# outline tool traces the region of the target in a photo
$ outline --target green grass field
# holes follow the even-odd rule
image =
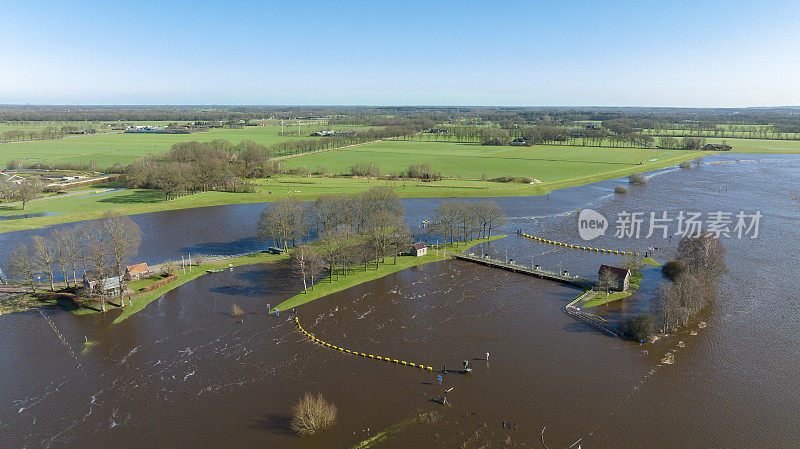
[[[124,190],[100,194],[92,194],[64,197],[29,202],[24,212],[20,206],[0,206],[0,217],[21,216],[28,214],[49,215],[27,218],[0,220],[0,232],[36,228],[58,223],[79,221],[101,217],[106,211],[114,210],[124,214],[131,214],[228,204],[268,202],[291,196],[299,200],[313,200],[323,193],[355,193],[380,185],[391,186],[402,198],[439,197],[475,197],[540,195],[553,190],[665,167],[696,158],[700,152],[570,147],[540,147],[533,149],[510,147],[496,148],[462,144],[405,142],[399,141],[366,145],[374,156],[374,148],[391,148],[384,156],[384,164],[404,167],[412,160],[405,149],[411,148],[423,154],[432,154],[449,161],[453,170],[462,170],[468,174],[488,172],[490,176],[514,175],[535,177],[545,182],[531,184],[490,182],[477,179],[447,179],[436,182],[424,182],[409,180],[358,179],[335,177],[308,177],[296,175],[283,175],[254,181],[258,184],[257,193],[205,192],[165,202],[160,192],[142,189]],[[348,150],[337,150],[289,159],[285,163],[321,156],[347,167],[363,152]],[[496,157],[482,156],[477,152],[482,149],[497,150]],[[468,151],[472,157],[458,157],[458,151]],[[342,158],[347,158],[347,163],[336,162]]]
[[[40,162],[88,163],[94,161],[101,168],[110,167],[116,163],[127,164],[148,153],[159,153],[167,151],[175,142],[190,141],[208,141],[216,139],[228,140],[235,144],[243,140],[252,140],[258,143],[269,146],[276,143],[296,139],[315,139],[307,135],[314,131],[328,128],[321,124],[302,124],[302,135],[298,138],[296,122],[293,127],[288,124],[284,130],[294,132],[294,135],[280,135],[281,125],[254,126],[237,129],[213,129],[207,132],[188,134],[128,134],[122,133],[99,135],[78,135],[60,139],[24,142],[16,142],[0,143],[0,166],[4,166],[10,160],[18,159],[28,162]],[[349,126],[336,128],[355,129],[364,127]],[[321,140],[325,137],[315,137]]]
[[[687,152],[676,150],[628,149],[596,147],[551,146],[545,145],[529,147],[499,146],[485,146],[477,144],[444,142],[383,141],[356,147],[295,157],[284,161],[284,167],[291,168],[302,166],[312,170],[323,166],[331,173],[348,173],[350,166],[360,162],[375,162],[383,174],[402,173],[413,163],[430,162],[435,171],[440,171],[445,177],[471,179],[494,178],[508,175],[529,177],[548,182],[623,169],[634,169],[655,159],[664,160],[685,156]]]
[[[783,153],[792,153],[790,154],[800,153],[800,141],[784,140],[739,139],[706,138],[706,142],[719,144],[724,141],[732,147],[731,153],[770,153],[774,154]]]

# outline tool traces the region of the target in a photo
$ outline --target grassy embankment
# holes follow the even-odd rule
[[[379,265],[377,269],[369,268],[365,271],[357,271],[346,276],[340,276],[338,281],[332,281],[329,276],[316,283],[314,287],[305,292],[301,292],[277,305],[275,309],[281,311],[289,309],[366,282],[374,280],[411,267],[433,262],[444,260],[449,257],[444,253],[444,245],[440,245],[438,252],[433,244],[428,250],[428,254],[420,257],[410,256],[398,256],[396,265],[391,258],[387,258],[387,262]],[[447,254],[462,253],[471,247],[483,242],[492,241],[506,237],[504,234],[499,236],[493,236],[489,239],[472,239],[465,242],[459,242],[458,246],[449,247],[445,250]]]
[[[629,289],[624,292],[616,292],[606,295],[602,292],[600,292],[582,306],[583,309],[599,306],[610,302],[626,298],[637,292],[643,279],[643,275],[640,270],[632,270],[629,282]],[[661,266],[660,264],[652,258],[647,257],[643,261],[645,265]]]
[[[331,172],[347,172],[352,164],[363,161],[376,162],[384,173],[406,170],[411,162],[431,162],[434,169],[454,178],[435,182],[423,182],[411,180],[359,179],[344,177],[314,177],[283,175],[257,180],[257,192],[251,193],[204,192],[165,202],[159,191],[138,189],[113,192],[92,196],[86,195],[29,203],[24,213],[19,206],[0,208],[0,216],[45,213],[49,216],[0,221],[0,232],[37,228],[53,224],[98,218],[110,210],[131,214],[229,204],[268,202],[288,197],[304,200],[314,200],[322,193],[354,193],[379,185],[391,186],[402,198],[447,197],[483,197],[540,195],[556,189],[625,176],[633,173],[667,167],[709,153],[678,151],[550,146],[524,147],[490,147],[474,144],[436,143],[401,141],[384,141],[378,143],[302,156],[286,160],[287,167],[306,166],[313,169],[323,164]],[[542,182],[530,184],[482,181],[483,174],[490,178],[511,175],[535,178]]]
[[[57,305],[56,301],[39,299],[30,293],[21,293],[8,298],[0,299],[0,315],[8,313],[28,311],[38,307]]]
[[[117,324],[143,309],[150,303],[159,298],[168,292],[202,275],[206,274],[206,270],[225,269],[231,265],[236,266],[275,262],[281,260],[289,258],[285,255],[279,255],[260,253],[236,257],[208,263],[202,263],[193,267],[185,273],[178,271],[178,279],[157,289],[132,296],[133,305],[123,308],[121,313],[112,323]],[[85,314],[98,313],[95,309],[80,309],[72,311],[75,314],[81,315]],[[149,282],[144,279],[141,283],[132,285],[140,288]]]

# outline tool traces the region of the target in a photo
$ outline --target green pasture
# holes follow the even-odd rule
[[[544,145],[528,147],[504,146],[486,146],[470,143],[401,141],[391,140],[344,149],[293,157],[284,161],[284,168],[304,166],[312,171],[319,167],[324,167],[331,173],[348,173],[351,166],[363,162],[375,162],[383,174],[402,173],[413,163],[431,163],[435,171],[439,171],[447,178],[479,179],[506,176],[529,177],[546,183],[570,178],[594,175],[598,173],[637,168],[641,171],[652,162],[667,160],[688,155],[685,151],[647,149],[557,146]]]
[[[740,139],[730,138],[726,139],[718,138],[708,138],[705,140],[709,143],[721,144],[723,141],[732,147],[731,153],[769,153],[773,154],[786,153],[800,153],[800,141],[792,140],[774,140],[752,139]]]
[[[280,135],[281,125],[250,126],[239,129],[211,129],[210,131],[191,134],[145,134],[121,133],[98,135],[76,135],[59,139],[24,142],[16,142],[0,143],[0,166],[4,166],[10,160],[18,159],[29,162],[82,163],[96,162],[99,167],[104,168],[112,166],[116,163],[127,164],[148,153],[160,153],[168,150],[175,142],[190,141],[208,141],[216,139],[228,140],[235,144],[243,140],[252,140],[258,143],[269,146],[279,142],[297,139],[315,139],[308,134],[315,131],[328,128],[322,124],[309,122],[301,125],[302,136],[297,136],[297,122],[293,124],[287,124],[285,128],[287,135]],[[349,126],[336,129],[355,129],[364,127]],[[321,140],[325,137],[315,137]],[[288,135],[289,131],[295,134]]]

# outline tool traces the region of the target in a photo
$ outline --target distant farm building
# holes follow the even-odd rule
[[[616,285],[612,286],[612,290],[627,291],[631,274],[630,270],[606,265],[601,265],[597,275],[602,276],[611,276],[615,279]]]
[[[515,139],[511,142],[510,143],[511,146],[524,146],[526,145],[526,141],[525,140],[521,138],[516,138],[518,139]]]
[[[733,148],[732,147],[728,145],[723,143],[724,144],[709,144],[705,145],[702,149],[705,151],[729,151]]]
[[[418,243],[414,243],[412,247],[412,252],[416,257],[420,257],[426,255],[427,253],[427,249],[428,249],[425,243],[419,242]]]
[[[124,275],[125,280],[129,281],[134,280],[138,280],[145,277],[149,274],[149,270],[146,263],[141,263],[126,267],[125,276]]]

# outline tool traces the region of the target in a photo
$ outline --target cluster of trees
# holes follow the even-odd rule
[[[20,182],[11,182],[0,179],[0,200],[8,202],[14,202],[19,201],[22,205],[23,211],[28,202],[40,196],[47,188],[47,181],[40,177],[30,177]]]
[[[285,199],[275,203],[261,214],[258,226],[258,234],[284,249],[308,242],[314,235],[319,240],[314,244],[293,252],[293,264],[303,279],[325,270],[338,280],[340,275],[347,276],[357,266],[362,266],[365,271],[372,262],[376,267],[389,256],[395,256],[409,247],[411,238],[403,219],[405,211],[396,193],[390,187],[375,187],[365,192],[348,195],[321,195],[315,202],[305,205],[293,199]]]
[[[659,147],[669,149],[701,150],[706,144],[706,139],[695,137],[684,137],[680,139],[676,137],[671,137],[667,136],[659,138]]]
[[[393,173],[387,177],[391,179],[418,179],[424,181],[437,181],[443,178],[441,172],[436,172],[428,161],[427,163],[411,164],[408,169],[399,173]],[[349,172],[350,176],[371,177],[380,177],[381,173],[379,167],[373,162],[361,162],[350,167]]]
[[[405,211],[395,191],[388,187],[375,187],[366,192],[348,195],[322,195],[313,203],[304,204],[294,199],[285,199],[275,203],[262,213],[258,225],[258,234],[280,248],[287,249],[292,245],[298,248],[292,253],[291,264],[296,274],[303,280],[304,289],[309,288],[306,280],[310,279],[313,287],[315,277],[324,272],[329,273],[331,282],[349,274],[357,267],[366,271],[373,263],[376,270],[390,256],[394,257],[410,248],[412,240],[404,220]],[[435,211],[431,232],[443,237],[445,244],[477,237],[490,238],[493,231],[504,224],[505,218],[502,208],[495,201],[443,201]],[[313,245],[308,244],[314,236],[318,239]]]
[[[369,177],[376,177],[380,176],[380,170],[378,166],[373,162],[363,162],[352,165],[350,168],[350,173],[352,176]]]
[[[425,181],[437,181],[443,178],[441,172],[434,171],[433,166],[428,162],[417,164],[411,164],[403,176],[404,177],[412,179],[419,179]]]
[[[81,129],[71,125],[65,125],[60,127],[49,126],[40,130],[28,129],[12,129],[0,133],[0,141],[4,141],[9,142],[13,141],[36,140],[43,140],[61,138],[69,135],[78,134],[94,134],[98,132],[95,128],[85,128]]]
[[[722,275],[726,272],[725,255],[725,249],[720,240],[711,236],[704,235],[692,237],[683,237],[678,246],[676,259],[666,264],[663,269],[665,275],[673,281],[660,285],[657,297],[657,301],[660,318],[666,331],[672,330],[680,326],[686,325],[690,319],[703,309],[716,297],[717,287]]]
[[[259,177],[274,173],[277,169],[275,165],[269,158],[268,148],[247,139],[235,145],[225,140],[214,140],[210,142],[181,142],[174,144],[168,152],[162,155],[148,155],[125,167],[126,185],[130,188],[149,188],[162,190],[167,200],[186,194],[212,190],[246,192],[253,191],[253,187],[241,178]]]
[[[497,229],[505,223],[504,211],[496,202],[491,200],[474,202],[463,200],[448,200],[442,202],[435,211],[431,230],[444,238],[444,243],[454,243],[457,239],[466,240],[473,238],[490,238],[492,230]]]
[[[697,314],[712,302],[716,297],[718,285],[722,275],[726,272],[725,257],[725,249],[720,240],[708,235],[686,236],[680,241],[677,250],[677,257],[663,265],[662,272],[670,281],[659,286],[655,300],[657,314],[645,313],[634,316],[621,323],[620,330],[635,341],[647,340],[661,331],[673,331],[680,326],[684,326]],[[622,263],[625,268],[633,268],[636,264],[629,260]]]
[[[35,293],[40,277],[45,279],[51,291],[55,291],[56,278],[60,272],[66,286],[79,287],[78,273],[92,273],[97,278],[89,280],[99,281],[103,276],[118,276],[121,284],[126,260],[137,253],[141,242],[141,230],[129,217],[110,213],[99,220],[84,222],[72,228],[57,228],[42,236],[33,236],[30,244],[20,243],[10,255],[10,271],[15,278],[29,285]],[[105,295],[101,295],[101,308],[105,311]]]

